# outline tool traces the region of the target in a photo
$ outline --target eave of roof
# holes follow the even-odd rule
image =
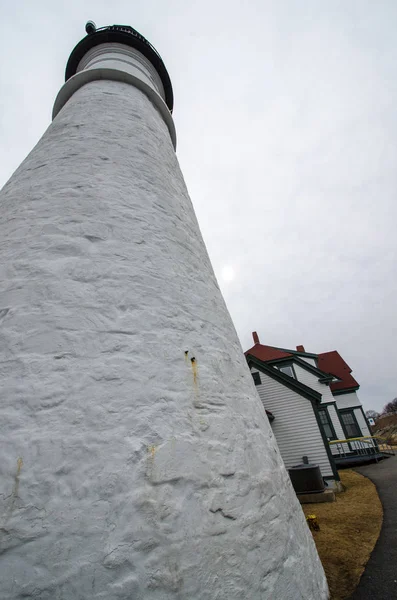
[[[357,386],[346,387],[346,384],[345,387],[338,389],[332,389],[332,387],[334,384],[330,385],[333,396],[338,396],[347,393],[351,393],[358,390],[360,387],[358,383]]]
[[[283,373],[274,367],[260,360],[254,356],[246,353],[246,359],[249,367],[253,366],[265,374],[267,374],[274,379],[282,383],[291,389],[313,402],[320,403],[322,396],[320,393],[291,377]]]
[[[276,364],[291,360],[298,364],[303,368],[319,377],[319,380],[323,382],[329,382],[332,380],[333,376],[326,372],[300,358],[300,356],[305,356],[309,353],[302,353],[284,350],[261,344],[255,344],[253,347],[245,352],[246,357],[247,355],[254,356],[258,359],[268,364]],[[310,357],[317,357],[317,355],[310,355]]]
[[[265,362],[272,360],[280,359],[288,357],[292,358],[292,354],[278,349],[273,347],[261,344],[255,344],[254,346],[245,352],[246,357],[248,354],[257,358]]]
[[[286,362],[289,360],[298,365],[302,368],[310,372],[318,377],[320,381],[325,383],[331,381],[334,377],[333,375],[325,372],[312,365],[301,359],[297,356],[294,356],[286,358],[273,360],[271,361],[267,361],[267,363],[272,365],[281,363]]]
[[[291,354],[298,355],[310,358],[317,359],[318,355],[313,353],[309,353],[305,351],[306,352],[296,350],[280,348],[278,347],[274,347],[277,349],[282,351],[287,352]]]

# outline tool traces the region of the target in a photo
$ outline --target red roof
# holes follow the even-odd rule
[[[318,369],[325,373],[333,375],[342,381],[331,383],[330,388],[332,392],[342,390],[356,389],[360,386],[351,374],[352,370],[342,358],[337,351],[331,351],[323,353],[317,355],[318,365]],[[267,362],[294,356],[292,352],[285,351],[271,346],[260,344],[258,334],[253,331],[254,346],[245,352],[245,355],[252,355],[263,362]],[[297,346],[298,353],[304,353],[304,346]]]
[[[352,370],[342,358],[337,351],[331,351],[329,352],[318,354],[318,368],[337,377],[342,380],[330,385],[331,391],[335,391],[360,387],[358,383],[351,374]]]
[[[256,343],[253,347],[245,352],[245,355],[251,355],[264,362],[280,359],[294,356],[291,353],[285,352],[273,347]]]

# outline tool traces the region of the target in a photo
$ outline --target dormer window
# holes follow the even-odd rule
[[[285,374],[291,376],[289,377],[294,377],[294,372],[292,366],[288,365],[287,366],[283,366],[279,368],[281,372],[282,372]]]
[[[286,375],[291,376],[289,377],[296,378],[295,375],[295,373],[292,364],[282,364],[280,365],[275,365],[276,368]]]

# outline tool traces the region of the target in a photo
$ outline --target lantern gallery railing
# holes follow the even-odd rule
[[[97,33],[103,31],[118,31],[122,32],[127,33],[137,38],[141,41],[148,46],[157,54],[160,59],[160,55],[153,45],[141,34],[137,30],[130,26],[122,25],[115,25],[96,28],[94,24],[94,26],[92,33]]]

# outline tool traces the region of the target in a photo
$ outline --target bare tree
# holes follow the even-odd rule
[[[397,397],[390,402],[385,405],[383,411],[384,414],[396,414],[397,412]]]
[[[367,410],[365,414],[367,418],[371,418],[375,421],[379,418],[380,414],[379,412],[372,410]]]

